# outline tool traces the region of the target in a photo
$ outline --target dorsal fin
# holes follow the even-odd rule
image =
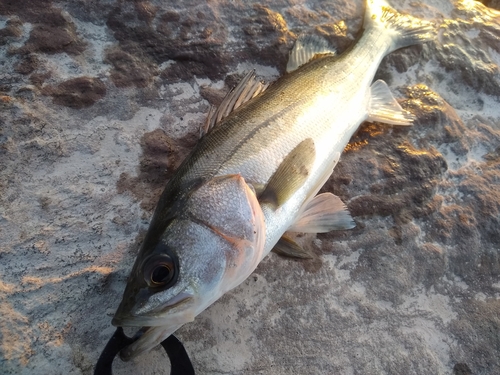
[[[222,102],[216,110],[212,107],[202,128],[201,129],[201,137],[205,134],[220,122],[223,118],[227,117],[230,113],[246,102],[265,90],[270,84],[256,79],[255,74],[255,70],[250,70],[245,76],[225,97]]]
[[[334,55],[336,53],[335,49],[331,47],[327,41],[320,36],[303,34],[298,37],[290,54],[286,70],[287,72],[291,72],[310,61],[317,55],[328,54]]]

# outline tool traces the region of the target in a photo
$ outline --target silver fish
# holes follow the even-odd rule
[[[153,218],[130,275],[122,301],[111,323],[117,326],[148,327],[140,339],[121,351],[122,359],[127,360],[154,347],[184,324],[190,321],[224,294],[244,281],[274,247],[291,256],[306,256],[298,245],[283,235],[287,231],[316,233],[354,227],[354,222],[339,198],[330,193],[316,195],[332,172],[350,138],[364,120],[397,125],[411,125],[414,116],[402,110],[383,81],[372,82],[382,58],[393,50],[432,39],[435,32],[430,24],[398,13],[378,0],[368,0],[362,36],[352,48],[337,57],[325,42],[313,37],[298,38],[290,57],[289,72],[265,90],[248,77],[225,102],[220,110],[209,121],[209,127],[218,122],[203,138],[168,183],[158,203]]]

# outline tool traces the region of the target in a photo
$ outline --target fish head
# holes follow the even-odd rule
[[[157,345],[184,324],[189,322],[229,290],[238,285],[250,275],[263,257],[265,234],[264,216],[253,190],[240,175],[229,175],[214,178],[190,193],[182,210],[175,219],[170,221],[159,241],[152,246],[145,241],[136,259],[121,302],[112,322],[116,326],[148,327],[138,340],[121,351],[121,359],[128,360]]]

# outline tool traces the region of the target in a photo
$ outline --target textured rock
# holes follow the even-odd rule
[[[322,35],[341,53],[355,40],[362,23],[363,1],[258,2],[136,1],[0,1],[0,369],[7,374],[91,374],[99,354],[114,331],[109,317],[118,306],[127,276],[164,184],[195,144],[210,105],[217,104],[245,71],[254,68],[263,79],[272,80],[284,71],[289,48],[302,31]],[[404,107],[417,116],[415,126],[400,128],[368,123],[361,126],[323,190],[338,194],[350,209],[357,225],[353,230],[297,237],[314,255],[314,260],[294,261],[271,254],[244,283],[178,331],[199,374],[422,374],[487,375],[500,373],[500,113],[498,109],[500,16],[498,1],[424,0],[394,4],[398,9],[435,22],[440,34],[436,41],[394,52],[383,61],[376,77],[386,80]],[[168,359],[161,350],[154,350],[131,363],[115,362],[116,373],[168,373]]]

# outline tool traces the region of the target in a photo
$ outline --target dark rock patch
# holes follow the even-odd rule
[[[35,72],[31,74],[29,78],[31,83],[35,86],[39,88],[41,88],[45,81],[52,77],[52,73],[47,71],[43,71],[39,72]]]
[[[15,1],[2,1],[0,4],[0,14],[7,16],[18,15],[23,21],[33,23],[43,22],[52,18],[57,18],[62,17],[60,11],[52,6],[53,0],[35,0]]]
[[[143,88],[151,84],[154,76],[157,75],[157,70],[155,64],[149,61],[148,57],[143,57],[142,59],[116,48],[107,51],[106,55],[105,62],[112,65],[111,78],[117,87],[123,87],[134,86]]]
[[[25,45],[11,52],[23,54],[34,52],[48,53],[51,54],[63,52],[74,55],[80,54],[86,48],[86,43],[78,37],[74,23],[69,20],[63,14],[59,8],[53,6],[52,1],[48,0],[33,1],[30,0],[26,1],[5,1],[0,4],[0,14],[5,15],[17,15],[22,22],[29,22],[34,25],[29,38]]]
[[[49,95],[53,97],[54,103],[76,109],[86,108],[91,106],[106,95],[106,86],[100,79],[89,77],[80,77],[68,80],[56,86],[48,86],[43,89],[44,94]]]
[[[22,34],[22,28],[21,30],[22,23],[19,18],[15,17],[8,20],[4,29],[0,29],[0,46],[7,44],[11,40],[19,38]]]
[[[456,363],[453,369],[454,373],[453,375],[473,375],[471,370],[467,364],[465,363]]]
[[[477,43],[474,39],[463,38],[462,34],[473,28],[478,27],[469,21],[474,14],[474,10],[462,7],[459,14],[462,19],[457,19],[446,24],[447,32],[442,34],[441,45],[439,49],[431,44],[429,44],[437,61],[449,72],[457,76],[457,83],[465,84],[480,92],[496,96],[500,96],[500,73],[496,64],[485,51],[491,48],[498,50],[498,39],[500,36],[497,29],[485,25],[485,27],[479,26],[483,33],[489,34],[491,38],[485,39],[486,42]],[[489,39],[492,39],[492,43],[488,43]]]
[[[371,185],[369,194],[353,198],[349,204],[349,208],[354,216],[369,215],[393,216],[395,223],[406,223],[414,217],[421,217],[427,215],[436,208],[432,201],[437,185],[446,169],[446,163],[442,156],[434,150],[418,150],[406,143],[388,148],[377,164],[383,173],[379,180]],[[376,145],[380,137],[371,143]],[[384,139],[381,143],[387,143]]]
[[[245,61],[257,61],[263,64],[275,66],[283,73],[288,59],[288,54],[293,44],[294,36],[288,29],[287,23],[281,14],[263,5],[256,4],[253,8],[254,12],[250,17],[246,17],[241,20],[244,40],[246,44],[245,48],[237,54],[238,60]]]
[[[478,0],[482,3],[488,7],[495,9],[500,10],[500,0]]]
[[[349,47],[353,42],[353,41],[347,34],[348,29],[346,23],[343,21],[336,23],[331,23],[323,24],[316,26],[315,31],[317,34],[322,36],[329,41],[339,55]]]
[[[147,211],[152,211],[156,205],[161,194],[168,180],[179,166],[196,143],[199,138],[195,135],[190,135],[182,139],[173,139],[166,134],[163,130],[158,129],[148,133],[145,133],[141,140],[142,154],[139,169],[139,173],[137,177],[133,177],[125,173],[121,175],[117,185],[117,189],[119,193],[129,192],[137,199],[141,201],[141,207]]]
[[[36,55],[37,54],[31,54],[24,56],[14,67],[15,71],[18,73],[25,75],[30,74],[38,68],[39,64],[39,60]]]
[[[14,52],[22,54],[26,53],[39,52],[51,54],[65,52],[72,55],[77,55],[84,51],[86,47],[86,43],[81,40],[77,35],[75,25],[67,23],[66,24],[56,25],[50,25],[44,24],[35,26],[31,32],[28,40],[24,46],[14,51]]]
[[[174,60],[176,63],[166,68],[162,74],[162,78],[174,80],[178,73],[191,72],[190,78],[194,75],[212,78],[212,79],[221,78],[226,71],[229,59],[223,46],[226,40],[226,31],[220,18],[210,7],[203,5],[196,6],[192,12],[180,14],[173,10],[167,10],[161,13],[148,2],[141,2],[132,7],[128,4],[124,4],[112,10],[108,17],[107,24],[120,44],[122,50],[140,59],[146,57],[158,65],[169,60]],[[152,76],[157,72],[151,71]],[[192,67],[198,69],[193,72]],[[184,74],[180,78],[184,80]]]
[[[451,331],[457,339],[462,353],[456,355],[461,361],[454,366],[454,374],[473,374],[468,364],[473,363],[477,373],[486,374],[496,374],[500,373],[500,365],[498,362],[498,353],[500,353],[500,316],[498,312],[500,311],[500,301],[493,299],[487,299],[483,301],[474,299],[467,299],[461,305],[459,317],[451,322]]]
[[[228,91],[226,90],[219,90],[209,87],[202,86],[201,88],[200,86],[200,95],[212,105],[217,107],[218,106],[219,106],[224,98]]]

